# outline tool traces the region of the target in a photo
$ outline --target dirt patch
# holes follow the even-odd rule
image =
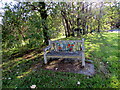
[[[77,59],[52,59],[48,61],[50,62],[48,64],[43,66],[43,70],[44,69],[55,71],[66,72],[78,73],[88,75],[90,76],[95,74],[94,64],[93,66],[92,61],[93,60],[89,60],[84,63],[86,64],[84,68],[82,66],[81,68],[82,62]]]

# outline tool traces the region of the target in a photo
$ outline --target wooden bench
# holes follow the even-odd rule
[[[79,58],[79,61],[81,58],[82,62],[82,66],[84,67],[85,66],[85,62],[84,49],[85,51],[84,46],[84,38],[81,40],[67,40],[57,41],[53,41],[49,40],[49,46],[47,46],[44,50],[44,63],[47,64],[47,57],[52,58]],[[60,47],[61,45],[62,47],[63,48]]]

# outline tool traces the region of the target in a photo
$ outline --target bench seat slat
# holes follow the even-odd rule
[[[80,57],[82,53],[82,51],[71,52],[67,52],[63,51],[65,52],[60,51],[62,52],[50,51],[52,52],[48,52],[46,56],[49,57],[50,56],[54,56],[52,57],[57,56],[69,56],[70,57],[71,56],[73,57],[76,56],[74,57],[79,56]]]
[[[82,58],[82,56],[48,56],[46,57],[53,58]]]

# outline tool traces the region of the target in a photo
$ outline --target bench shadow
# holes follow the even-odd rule
[[[85,64],[86,64],[84,68],[82,68],[82,62],[76,58],[77,59],[71,59],[67,58],[63,59],[59,58],[61,59],[57,58],[51,58],[48,63],[48,64],[43,66],[43,69],[50,70],[57,72],[66,72],[77,73],[86,75],[91,76],[93,76],[95,73],[94,65],[91,63],[86,61]]]

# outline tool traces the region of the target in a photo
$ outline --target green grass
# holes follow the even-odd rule
[[[89,59],[94,61],[93,63],[95,66],[96,73],[94,76],[90,77],[89,77],[85,75],[78,74],[66,72],[55,72],[47,70],[44,70],[40,68],[35,69],[37,64],[41,65],[43,61],[43,54],[42,49],[36,50],[34,50],[28,53],[27,54],[23,53],[24,55],[19,56],[15,56],[12,58],[3,57],[3,63],[2,68],[3,66],[3,71],[2,80],[3,84],[2,88],[28,88],[32,85],[35,85],[40,88],[120,88],[120,85],[118,77],[119,75],[119,71],[118,67],[119,60],[118,62],[119,57],[118,53],[119,51],[118,49],[120,46],[118,48],[118,41],[119,41],[118,37],[118,33],[105,33],[97,34],[97,33],[93,35],[89,34],[85,36],[83,36],[85,39],[85,51],[86,59]],[[77,40],[81,38],[73,37],[75,38],[72,37],[68,38],[63,38],[60,40]],[[77,85],[78,80],[80,83],[80,85]]]

